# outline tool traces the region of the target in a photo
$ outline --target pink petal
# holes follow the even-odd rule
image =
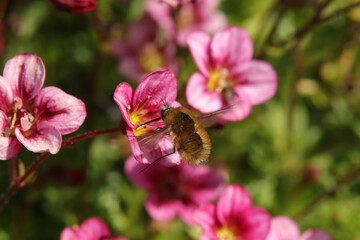
[[[60,89],[56,87],[46,87],[40,91],[34,102],[35,111],[35,115],[42,121],[48,122],[59,130],[62,135],[71,133],[77,130],[83,123],[86,117],[86,113],[85,104],[79,99],[68,94],[64,92]]]
[[[210,60],[209,58],[210,44],[211,39],[209,35],[204,32],[194,32],[187,36],[186,41],[190,51],[196,64],[202,73],[207,77],[209,76]]]
[[[212,33],[213,33],[222,28],[226,26],[227,20],[226,15],[220,12],[216,12],[218,13],[213,13],[212,15],[208,17],[207,21],[202,24],[202,29],[207,32]]]
[[[239,215],[241,211],[242,211],[248,207],[251,206],[251,199],[246,189],[239,185],[228,185],[222,193],[218,201],[217,206],[217,215],[220,222],[220,223],[224,224],[228,221],[227,220],[235,217]]]
[[[148,177],[155,168],[156,170],[156,166],[154,166],[154,168],[151,167],[145,171],[141,173],[139,172],[146,167],[146,165],[139,163],[134,157],[133,155],[126,160],[124,168],[126,174],[131,181],[138,186],[139,186],[145,189],[150,189],[153,187],[153,183],[149,177]]]
[[[224,185],[223,180],[221,176],[217,171],[206,166],[198,166],[194,167],[187,164],[184,164],[187,169],[188,167],[187,174],[187,183],[192,186],[191,197],[192,201],[198,204],[204,204],[209,202],[213,200],[218,197],[223,189]]]
[[[190,78],[186,87],[186,98],[189,105],[199,111],[203,113],[209,113],[221,109],[224,105],[221,94],[215,91],[208,92],[206,84],[208,80],[202,73],[195,72]]]
[[[207,204],[206,204],[200,208],[196,209],[193,214],[193,222],[201,226],[203,230],[203,235],[206,240],[205,236],[209,237],[211,239],[216,239],[214,232],[217,223],[216,214],[216,208],[214,204],[210,203],[209,203]]]
[[[298,239],[300,235],[300,231],[298,226],[296,222],[295,222],[291,219],[285,216],[276,216],[278,217],[274,217],[271,221],[271,226],[270,231],[266,239],[267,240],[289,240],[291,239],[296,240]]]
[[[39,92],[42,87],[45,80],[45,68],[43,63],[40,57],[38,57],[34,54],[19,54],[9,60],[8,60],[4,68],[4,76],[5,80],[9,82],[13,90],[15,95],[21,98],[25,104],[34,97]]]
[[[80,227],[77,232],[80,237],[80,239],[92,239],[96,240],[102,237],[103,236],[110,236],[110,232],[108,227],[105,222],[104,222],[100,219],[96,217],[92,217],[87,219],[86,219]]]
[[[305,231],[299,239],[300,240],[332,240],[333,238],[327,233],[321,230],[310,229],[306,231]]]
[[[146,13],[148,13],[161,28],[164,29],[169,39],[173,39],[175,36],[176,28],[173,20],[171,14],[171,8],[168,4],[161,2],[157,0],[146,1]]]
[[[221,115],[221,118],[228,121],[239,121],[247,117],[248,117],[251,112],[252,108],[252,105],[251,105],[247,95],[242,91],[242,89],[235,87],[234,91],[235,91],[236,95],[233,100],[229,103],[228,104],[229,110],[225,112]]]
[[[11,87],[7,81],[1,76],[0,77],[0,110],[6,112],[11,109],[12,109],[13,105],[13,102],[14,98],[13,93]]]
[[[156,160],[163,164],[168,166],[177,165],[181,163],[181,158],[177,151],[174,153],[172,153],[174,149],[174,145],[169,136],[159,136],[162,137],[160,140],[155,140],[156,136],[155,135],[151,142],[145,143],[140,140],[139,143],[139,137],[134,136],[132,129],[127,126],[127,134],[129,143],[133,154],[135,159],[141,163],[145,164],[149,164]],[[163,157],[167,154],[171,154],[169,156]]]
[[[41,122],[36,125],[32,127],[30,136],[26,136],[30,132],[23,132],[18,128],[15,129],[15,135],[18,140],[30,151],[35,152],[50,152],[51,154],[55,154],[59,151],[61,146],[62,140],[61,134],[57,128],[45,122]]]
[[[21,145],[19,141],[13,136],[7,137],[2,134],[6,129],[10,127],[11,124],[10,124],[9,120],[4,112],[0,111],[0,160],[6,160],[10,159],[14,157],[19,153],[21,149]]]
[[[84,221],[82,225],[81,226],[71,227],[66,227],[62,232],[60,236],[60,240],[97,240],[101,238],[101,237],[110,236],[110,232],[109,229],[105,223],[100,219],[96,217],[91,217]]]
[[[66,227],[61,233],[60,238],[60,240],[80,240],[77,235],[75,230],[74,229],[70,227]]]
[[[248,33],[244,29],[235,26],[231,26],[223,29],[217,32],[214,36],[211,43],[211,52],[212,60],[217,67],[226,66],[229,68],[243,63],[250,60],[253,54],[253,44],[251,39]]]
[[[265,210],[255,207],[248,207],[242,211],[237,221],[240,225],[237,229],[241,229],[241,235],[243,240],[261,240],[265,239],[269,232],[270,228],[271,220],[271,216]]]
[[[234,70],[233,77],[234,78],[239,80],[239,85],[242,89],[247,95],[252,105],[253,104],[259,104],[264,102],[271,98],[276,92],[278,83],[277,79],[277,75],[275,71],[271,65],[266,62],[258,60],[253,60],[237,66]]]
[[[139,84],[134,94],[133,101],[133,106],[134,106],[145,101],[149,101],[145,104],[145,108],[151,109],[152,108],[159,108],[162,101],[171,102],[175,101],[177,94],[177,81],[175,75],[171,72],[167,70],[162,71],[156,71],[146,76]]]
[[[151,218],[160,221],[169,221],[173,219],[178,213],[179,209],[181,205],[180,201],[172,200],[161,200],[160,196],[155,193],[150,193],[145,203],[145,207]]]
[[[130,118],[129,111],[131,111],[133,106],[132,107],[133,90],[129,84],[125,82],[118,84],[113,96],[114,100],[118,105],[122,114],[124,119],[130,128],[134,129],[136,127],[131,123]]]

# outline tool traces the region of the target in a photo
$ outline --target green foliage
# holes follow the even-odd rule
[[[223,0],[220,8],[227,15],[229,24],[236,24],[248,30],[254,41],[256,51],[255,56],[271,63],[276,70],[279,78],[278,92],[274,98],[264,104],[254,107],[250,117],[240,122],[229,123],[223,129],[209,129],[213,147],[209,165],[221,169],[228,182],[242,184],[249,190],[255,204],[264,208],[274,215],[287,215],[298,221],[302,231],[311,228],[320,228],[330,233],[335,240],[360,239],[360,183],[357,178],[343,185],[303,216],[299,215],[308,204],[322,193],[335,186],[344,176],[360,168],[360,150],[359,146],[360,130],[360,84],[359,17],[351,13],[341,13],[327,21],[314,25],[301,40],[293,39],[292,35],[312,18],[316,11],[308,2],[323,2],[319,1],[293,1],[300,4],[292,6],[279,3],[291,1],[259,0],[250,1],[232,0]],[[36,182],[18,191],[0,214],[0,240],[39,239],[58,239],[60,233],[65,226],[76,224],[91,216],[98,216],[107,222],[114,236],[120,235],[135,239],[197,239],[200,232],[199,228],[187,226],[178,219],[170,223],[162,223],[151,221],[144,208],[146,192],[134,186],[127,178],[123,171],[124,162],[130,151],[125,136],[111,135],[75,144],[74,149],[62,149],[59,155],[49,157],[39,168],[38,178]],[[1,70],[8,59],[19,53],[34,52],[43,59],[46,69],[46,85],[55,85],[85,101],[88,113],[85,125],[77,133],[118,126],[121,120],[120,111],[111,97],[116,86],[127,79],[118,72],[116,59],[110,54],[111,43],[124,36],[127,25],[142,14],[144,0],[128,1],[98,1],[98,7],[95,13],[73,14],[57,11],[47,0],[35,0],[21,1],[11,0],[5,14],[5,48],[0,60]],[[187,49],[181,49],[182,69],[178,75],[179,85],[178,101],[186,105],[184,90],[188,78],[197,69]],[[67,169],[81,169],[86,177],[80,181],[69,182],[53,176],[51,170],[55,166],[61,166]],[[0,161],[0,190],[4,191],[10,183],[8,171],[8,161]],[[333,0],[324,13],[326,16],[354,1]],[[280,11],[285,11],[282,20],[277,24],[272,44],[267,39]],[[30,154],[23,150],[19,156],[28,168],[37,155]],[[102,29],[98,29],[97,22],[103,23]],[[115,38],[118,30],[121,37]],[[105,34],[105,40],[101,39],[101,34]]]

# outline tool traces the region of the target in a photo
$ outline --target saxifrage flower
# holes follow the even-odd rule
[[[139,84],[134,93],[133,90],[129,84],[125,82],[119,84],[114,93],[114,100],[118,105],[127,125],[126,132],[133,154],[138,161],[145,164],[148,164],[161,157],[172,152],[174,148],[174,145],[169,136],[165,136],[159,141],[148,144],[144,144],[144,142],[139,142],[140,137],[158,129],[160,127],[164,127],[164,123],[161,119],[159,110],[162,104],[166,101],[167,105],[174,107],[180,106],[175,100],[177,95],[177,81],[175,75],[167,70],[163,71],[156,71],[146,76]],[[179,164],[181,161],[181,157],[176,151],[175,153],[163,158],[162,163],[172,163]],[[155,119],[160,119],[147,125],[146,123]]]
[[[132,80],[139,81],[145,76],[153,71],[169,69],[173,72],[177,72],[176,53],[176,45],[172,42],[167,41],[167,42],[159,40],[158,31],[158,27],[154,21],[147,15],[146,15],[130,24],[127,37],[123,41],[117,42],[112,45],[111,51],[119,60],[118,68],[121,73]]]
[[[171,40],[175,40],[181,46],[186,46],[186,39],[189,34],[194,31],[204,31],[209,33],[213,33],[226,25],[226,16],[221,12],[217,10],[220,0],[207,0],[185,1],[177,2],[181,3],[175,11],[171,5],[167,2],[163,2],[156,0],[151,0],[147,2],[146,9],[147,12],[167,34],[168,38]]]
[[[29,151],[36,152],[49,152],[54,155],[59,151],[62,141],[62,135],[68,134],[77,130],[82,124],[86,116],[85,104],[79,99],[67,94],[57,87],[48,87],[41,89],[44,83],[45,77],[45,68],[41,59],[34,54],[20,54],[7,61],[4,68],[3,77],[0,75],[0,160],[6,160],[14,157],[21,151],[21,145],[24,145]]]
[[[91,217],[87,219],[79,226],[67,227],[62,231],[60,236],[60,240],[127,240],[127,238],[121,237],[111,237],[110,231],[106,223],[99,218],[95,217]]]
[[[267,240],[332,240],[331,236],[327,233],[321,230],[313,229],[307,229],[300,237],[300,230],[296,222],[288,217],[284,216],[277,216],[272,218],[270,231],[266,239]]]
[[[209,113],[220,109],[230,104],[237,103],[239,106],[223,116],[224,120],[235,121],[240,120],[248,116],[251,111],[252,105],[260,104],[268,100],[275,94],[277,87],[277,75],[273,68],[269,63],[259,60],[252,60],[253,50],[253,44],[249,35],[244,29],[235,26],[231,26],[218,31],[212,38],[206,32],[195,32],[189,35],[187,42],[192,55],[200,71],[193,74],[190,78],[186,88],[186,97],[190,106],[203,113]]]
[[[239,185],[228,185],[222,193],[216,205],[212,203],[207,204],[197,210],[193,214],[193,222],[201,226],[203,231],[200,239],[205,240],[239,240],[237,239],[246,240],[265,240],[270,228],[271,216],[264,210],[252,205],[250,197],[246,189]]]
[[[219,173],[212,169],[206,166],[192,166],[183,161],[180,165],[169,167],[158,164],[154,164],[143,172],[138,172],[145,167],[136,161],[131,156],[126,162],[125,167],[125,171],[132,182],[148,191],[148,196],[145,203],[145,207],[150,216],[156,220],[169,221],[178,215],[184,221],[189,224],[192,224],[192,216],[194,209],[201,205],[209,202],[215,199],[220,193],[223,188],[223,181]]]

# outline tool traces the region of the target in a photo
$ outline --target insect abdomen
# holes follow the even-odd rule
[[[170,134],[175,146],[182,158],[186,161],[191,164],[198,164],[205,160],[209,157],[211,147],[210,140],[205,129],[201,126],[199,122],[192,114],[189,110],[179,107],[181,108],[172,109],[168,111],[175,110],[168,116],[172,118],[170,122],[171,132]],[[164,118],[165,122],[166,122],[166,117]]]

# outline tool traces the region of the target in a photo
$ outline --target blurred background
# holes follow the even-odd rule
[[[360,2],[348,0],[221,0],[218,9],[226,15],[228,25],[237,25],[247,30],[253,39],[255,50],[254,58],[270,62],[278,74],[279,86],[276,95],[266,103],[254,107],[250,116],[243,121],[229,123],[221,129],[208,129],[213,145],[209,165],[220,170],[227,182],[244,185],[249,191],[255,204],[269,211],[273,216],[286,215],[297,221],[302,231],[309,228],[318,228],[327,231],[335,240],[360,239],[360,150],[359,146],[360,128],[360,7],[348,7]],[[113,236],[119,235],[134,239],[197,239],[201,229],[186,225],[178,219],[167,223],[152,221],[144,209],[145,191],[134,186],[124,174],[123,167],[125,160],[131,152],[125,135],[111,134],[76,143],[74,148],[63,148],[59,154],[49,157],[39,166],[36,180],[21,189],[13,196],[0,213],[0,240],[43,239],[57,239],[65,226],[76,224],[91,216],[98,216],[108,223]],[[88,115],[83,126],[74,135],[97,129],[104,129],[119,126],[122,118],[119,108],[113,100],[114,91],[119,82],[127,81],[135,88],[141,77],[136,82],[121,70],[121,60],[118,49],[129,39],[132,23],[145,15],[145,0],[99,0],[94,11],[78,14],[58,10],[48,0],[1,0],[0,50],[0,66],[2,70],[7,60],[19,53],[32,52],[42,58],[46,68],[46,86],[56,86],[86,102]],[[187,106],[184,90],[189,77],[197,68],[187,48],[174,46],[178,84],[178,101]],[[9,161],[0,161],[0,192],[4,192],[10,184]],[[23,149],[19,157],[27,168],[38,156]],[[144,55],[145,62],[156,57]]]

